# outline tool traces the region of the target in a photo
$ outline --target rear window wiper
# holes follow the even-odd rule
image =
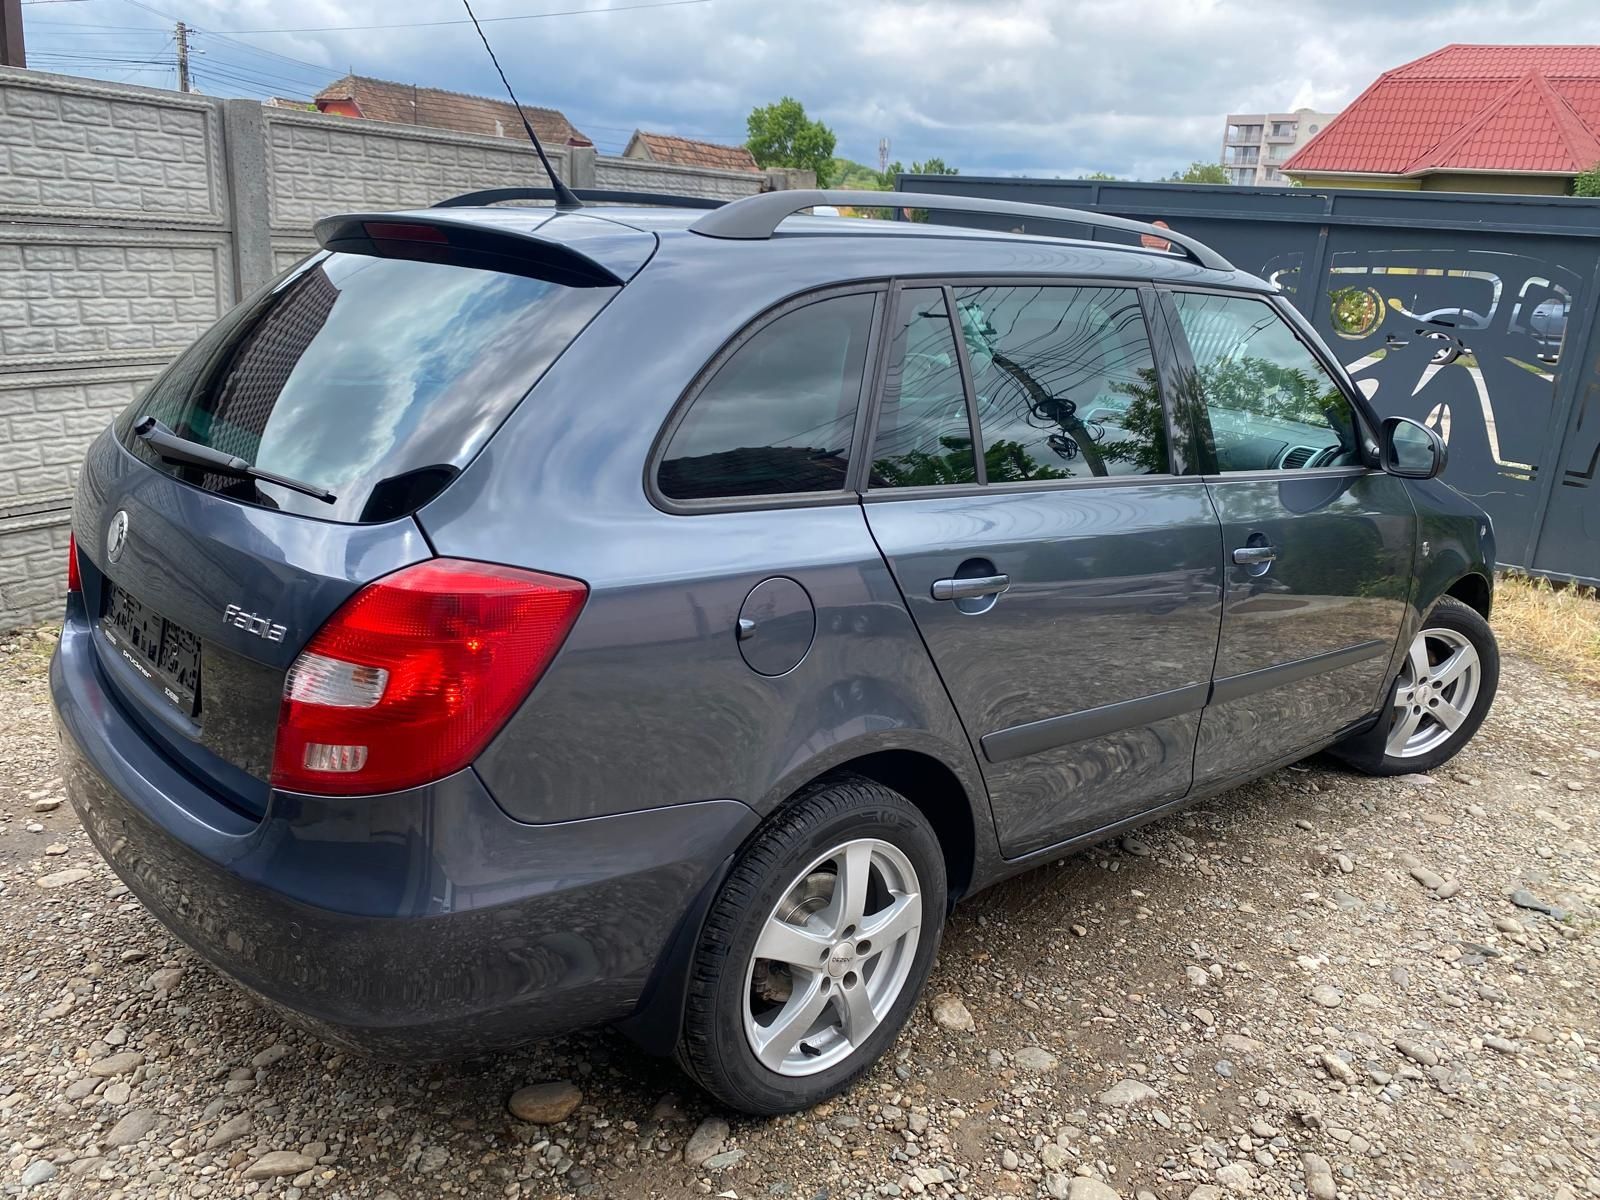
[[[323,488],[257,468],[243,459],[179,436],[153,416],[146,416],[134,425],[133,432],[151,447],[158,456],[165,461],[203,468],[219,475],[265,481],[296,491],[327,503],[335,503],[335,495]]]

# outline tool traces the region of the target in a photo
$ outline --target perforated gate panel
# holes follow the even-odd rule
[[[1600,256],[1600,202],[1570,198],[1341,189],[1267,188],[910,176],[900,178],[901,190],[984,196],[1080,208],[1166,224],[1204,240],[1242,269],[1280,283],[1293,304],[1305,313],[1381,414],[1409,416],[1437,428],[1451,448],[1445,480],[1484,507],[1494,519],[1501,563],[1594,582],[1600,579],[1600,337],[1595,337]],[[1015,230],[1016,220],[934,213],[931,220]],[[1089,237],[1091,230],[1064,222],[1028,230]]]

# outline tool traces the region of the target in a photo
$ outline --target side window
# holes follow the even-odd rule
[[[1349,401],[1316,358],[1268,303],[1248,298],[1179,292],[1173,296],[1194,359],[1199,390],[1208,413],[1219,471],[1232,472],[1352,465],[1361,462],[1355,417]]]
[[[957,351],[941,289],[925,288],[902,291],[891,328],[893,338],[873,453],[871,481],[872,487],[905,487],[977,482],[975,453]]]
[[[852,435],[862,387],[875,295],[864,293],[823,299],[786,313],[760,329],[733,353],[696,397],[670,439],[658,470],[657,483],[662,495],[681,500],[837,491],[845,487]]]
[[[1131,289],[1009,285],[956,289],[956,306],[971,368],[987,477],[989,483],[1162,473],[1170,471],[1163,410],[1154,361],[1137,293]]]

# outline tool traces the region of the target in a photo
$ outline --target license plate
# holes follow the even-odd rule
[[[158,614],[124,589],[108,582],[106,608],[101,625],[101,633],[134,670],[152,683],[168,702],[186,715],[195,716],[198,712],[200,641],[192,632]]]

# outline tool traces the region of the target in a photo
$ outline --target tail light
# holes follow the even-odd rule
[[[330,618],[291,665],[285,682],[271,780],[277,788],[311,793],[347,795],[402,790],[431,782],[469,765],[531,690],[564,641],[586,599],[587,587],[581,581],[489,564],[439,558],[409,567],[364,587]]]
[[[80,593],[82,589],[75,538],[75,533],[69,533],[68,563],[67,570],[67,590],[69,594]]]

